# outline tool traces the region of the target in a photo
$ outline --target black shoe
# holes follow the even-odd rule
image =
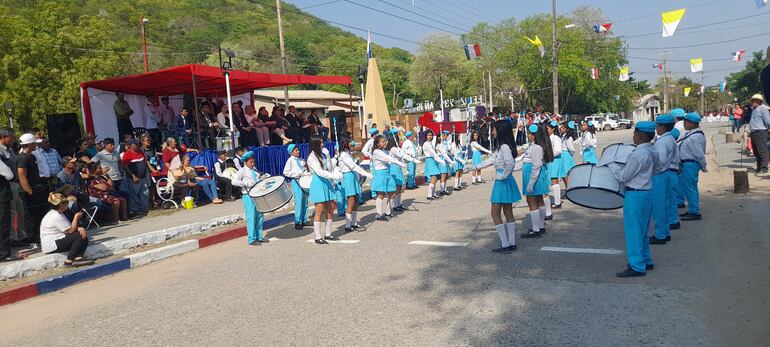
[[[261,243],[258,241],[254,242],[248,244],[251,246],[261,246]]]
[[[375,217],[375,220],[380,221],[387,221],[387,218],[381,215],[379,215]]]
[[[538,238],[542,236],[542,235],[539,231],[535,231],[530,229],[528,232],[520,235],[521,238]]]
[[[431,197],[427,197],[427,200],[434,200],[437,198],[432,196]]]
[[[405,208],[401,206],[396,206],[398,207],[394,207],[393,210],[394,211],[400,212],[405,211]]]
[[[355,224],[350,227],[353,229],[360,229],[363,227],[358,224]]]
[[[326,236],[325,235],[324,240],[337,241],[340,239],[334,236]]]
[[[474,181],[473,183],[472,181],[472,185],[476,185],[478,184]]]
[[[297,230],[302,230],[303,228],[301,224],[299,223],[295,223],[294,228]]]
[[[544,220],[551,220],[553,219],[553,215],[550,215],[546,216]]]
[[[654,264],[648,264],[645,266],[646,270],[650,271],[648,270],[654,270]]]
[[[557,204],[559,205],[554,205],[553,204],[552,209],[560,209],[562,208],[562,204]]]
[[[316,239],[315,242],[317,244],[328,244],[328,242],[323,239]]]
[[[547,232],[545,228],[541,228],[539,231],[540,234],[547,234]]]
[[[685,208],[686,206],[683,202],[682,204],[678,204],[677,207],[679,209]]]
[[[351,232],[353,231],[352,227],[350,228],[346,228],[343,230],[347,233]]]
[[[434,195],[433,198],[435,199],[439,199],[443,197],[440,195]]]
[[[661,245],[666,244],[667,240],[665,239],[658,239],[657,237],[653,236],[651,238],[650,236],[649,243],[652,244],[659,244]]]
[[[671,241],[672,237],[670,235],[666,237],[666,241],[668,242]]]
[[[452,194],[451,192],[447,191],[443,193],[445,194],[443,195],[447,195],[448,196]]]
[[[680,223],[675,223],[677,224],[670,224],[669,226],[669,230],[676,230],[680,229]]]
[[[644,272],[638,272],[634,270],[629,267],[625,270],[616,274],[616,277],[622,278],[635,277],[642,277],[646,275],[646,273]]]
[[[687,215],[682,217],[681,220],[684,221],[690,221],[701,220],[702,218],[703,217],[699,214],[689,214]]]
[[[500,247],[492,250],[493,252],[503,254],[507,254],[511,253],[516,250],[516,246],[514,245],[507,247]]]
[[[679,217],[684,217],[689,215],[691,213],[687,212],[686,212],[681,214],[680,213]]]
[[[481,184],[486,183],[486,181],[482,180],[477,183]]]
[[[269,243],[270,241],[268,239],[264,238],[257,241],[260,243]]]

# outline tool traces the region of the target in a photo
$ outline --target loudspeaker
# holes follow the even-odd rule
[[[74,113],[67,113],[65,114],[51,114],[47,115],[47,122],[46,127],[49,141],[52,147],[56,149],[62,157],[72,155],[77,151],[77,146],[76,141],[81,138],[81,134],[80,127],[77,120],[77,115]]]

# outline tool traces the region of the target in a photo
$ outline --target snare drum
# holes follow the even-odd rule
[[[290,187],[282,176],[273,176],[266,179],[259,181],[255,186],[250,189],[248,194],[254,203],[257,210],[261,213],[265,213],[274,211],[280,208],[289,202],[293,198],[293,193]]]
[[[298,183],[301,189],[306,193],[310,192],[309,191],[312,180],[312,175],[304,175],[299,178]]]
[[[631,144],[616,143],[608,146],[602,151],[602,154],[597,166],[604,166],[612,162],[620,164],[625,165],[629,156],[633,152],[636,147],[635,145]]]
[[[591,164],[581,164],[572,168],[569,173],[569,183],[566,193],[566,198],[575,204],[592,209],[607,210],[617,209],[623,207],[625,186],[614,177],[608,166],[595,166]]]

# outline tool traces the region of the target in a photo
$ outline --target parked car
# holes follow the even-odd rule
[[[594,125],[594,127],[599,131],[603,131],[601,130],[608,131],[617,128],[617,123],[615,123],[608,117],[603,114],[595,114],[585,118],[586,121],[591,121]]]
[[[607,114],[607,116],[617,124],[617,127],[612,128],[615,129],[628,129],[632,128],[633,122],[632,120],[626,119],[624,118],[620,118],[620,116],[616,114]]]

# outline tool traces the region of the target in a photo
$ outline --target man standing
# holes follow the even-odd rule
[[[47,200],[48,190],[46,185],[42,181],[40,177],[35,157],[33,153],[41,141],[32,134],[22,134],[19,140],[22,149],[16,162],[17,176],[22,190],[19,193],[23,202],[24,214],[24,226],[28,242],[39,244],[40,240],[39,234],[41,221],[48,209]]]
[[[654,223],[654,234],[650,239],[650,244],[663,244],[671,240],[669,224],[669,218],[672,213],[677,213],[673,200],[675,198],[674,185],[678,183],[676,175],[672,169],[674,159],[677,155],[676,151],[677,149],[676,139],[671,134],[675,121],[675,117],[669,114],[659,115],[656,119],[656,131],[659,136],[654,143],[653,147],[658,159],[656,162],[652,179],[652,215]],[[675,167],[678,169],[678,162]]]
[[[706,140],[705,134],[698,128],[702,117],[696,112],[685,114],[685,119],[684,124],[686,133],[683,139],[679,141],[679,146],[678,151],[680,156],[681,168],[679,179],[680,188],[683,192],[685,198],[687,202],[687,212],[680,215],[682,221],[702,220],[699,208],[699,204],[698,181],[699,171],[707,172],[707,163],[705,158]],[[765,131],[765,138],[767,138],[767,131]]]
[[[760,94],[754,94],[751,99],[752,111],[749,125],[754,154],[757,162],[756,176],[768,174],[768,159],[770,159],[770,153],[767,146],[768,138],[768,129],[770,129],[770,112],[767,107],[763,105],[764,97]]]
[[[57,175],[62,170],[61,163],[62,159],[57,150],[51,147],[49,140],[45,137],[40,137],[41,141],[39,147],[33,152],[39,164],[44,163],[45,170],[40,170],[40,176],[44,179],[44,183],[47,183],[51,187],[55,186],[58,181]],[[44,167],[43,165],[39,165],[39,169]]]
[[[169,97],[164,95],[161,99],[161,104],[158,109],[159,109],[159,115],[160,121],[158,125],[161,131],[166,130],[171,130],[172,123],[175,117],[175,113],[172,107],[169,103]]]
[[[9,243],[11,227],[12,227],[11,204],[13,197],[11,187],[11,183],[15,178],[14,170],[15,166],[12,160],[11,154],[8,147],[13,140],[13,132],[3,127],[0,131],[0,261],[12,256],[11,249]]]
[[[104,149],[96,154],[91,160],[94,162],[99,163],[102,168],[107,174],[113,182],[113,187],[117,190],[125,194],[129,193],[123,183],[124,176],[119,154],[116,150],[114,139],[110,138],[105,138],[103,141],[104,145]],[[129,208],[135,208],[135,206],[129,206]]]
[[[162,123],[158,99],[151,94],[146,96],[147,101],[144,107],[145,127],[152,140],[154,144],[162,143],[161,133],[158,126]]]
[[[113,107],[117,121],[118,132],[119,134],[119,138],[123,138],[124,134],[133,134],[133,125],[131,121],[130,117],[134,112],[131,108],[128,103],[124,98],[124,94],[121,92],[116,92],[117,99],[114,103]]]
[[[148,174],[147,160],[144,155],[139,149],[139,141],[135,139],[130,139],[127,144],[127,151],[123,154],[122,163],[124,168],[126,168],[126,181],[124,184],[128,193],[128,205],[130,212],[135,215],[140,214],[146,214],[148,210],[149,198],[149,190],[147,186],[146,178]]]

